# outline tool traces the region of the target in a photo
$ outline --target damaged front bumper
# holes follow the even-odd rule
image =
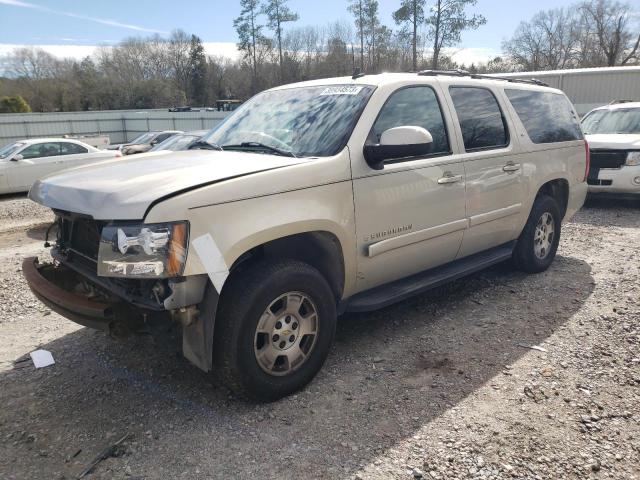
[[[183,352],[186,358],[204,371],[210,371],[212,367],[212,349],[213,331],[218,295],[211,292],[207,295],[208,301],[201,304],[207,284],[206,276],[196,276],[188,278],[171,286],[171,294],[155,309],[142,308],[98,285],[92,284],[91,290],[78,293],[78,286],[92,280],[66,264],[40,264],[37,257],[29,257],[24,260],[22,266],[23,274],[29,287],[38,299],[55,312],[83,326],[107,332],[113,337],[120,339],[164,321],[177,320],[183,325]],[[197,303],[201,307],[201,311],[195,307]]]
[[[109,332],[111,323],[116,321],[116,311],[119,306],[118,302],[92,299],[77,294],[62,287],[66,286],[70,289],[79,279],[77,273],[61,265],[57,266],[50,264],[40,264],[37,257],[24,258],[22,266],[23,274],[29,287],[39,300],[52,310],[69,319],[84,326]]]

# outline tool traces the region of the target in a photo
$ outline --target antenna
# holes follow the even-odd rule
[[[361,72],[361,69],[358,67],[357,66],[354,70],[352,77],[353,80],[360,78],[365,76],[366,74]]]

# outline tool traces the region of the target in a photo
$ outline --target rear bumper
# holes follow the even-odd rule
[[[29,287],[36,297],[55,312],[81,325],[100,330],[109,331],[110,325],[115,319],[115,310],[118,304],[95,301],[68,291],[60,286],[68,283],[68,279],[78,274],[62,266],[56,266],[48,264],[41,265],[36,257],[30,257],[23,261],[22,268],[23,274]]]
[[[585,201],[587,193],[587,182],[583,182],[574,185],[570,187],[569,192],[569,196],[567,206],[567,210],[565,216],[563,220],[566,221],[570,220],[575,214],[583,205]]]
[[[628,194],[640,194],[640,166],[623,166],[618,169],[600,169],[598,174],[597,185],[589,185],[589,193],[605,193]]]

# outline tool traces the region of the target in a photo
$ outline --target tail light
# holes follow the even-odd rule
[[[586,164],[583,182],[586,182],[588,177],[590,166],[590,148],[588,143],[585,139],[586,160]]]

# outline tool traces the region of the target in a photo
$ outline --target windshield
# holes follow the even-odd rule
[[[186,150],[189,145],[196,140],[200,138],[200,136],[190,135],[175,135],[170,137],[164,141],[154,146],[150,151],[157,151],[166,150],[175,151]]]
[[[298,156],[329,156],[337,154],[345,145],[357,121],[373,90],[372,86],[354,85],[337,85],[333,86],[304,87],[264,92],[256,96],[237,110],[222,124],[202,139],[207,142],[226,149],[245,149],[253,151],[261,151],[261,144],[265,153],[274,153],[273,149]]]
[[[143,144],[148,143],[152,140],[155,135],[155,133],[144,133],[135,138],[131,141],[128,143],[134,145],[139,144]]]
[[[17,143],[10,144],[5,146],[0,149],[0,159],[3,159],[7,158],[12,155],[26,144],[22,143],[16,142]]]
[[[596,110],[585,117],[582,121],[582,128],[585,134],[640,134],[640,108],[632,109]]]

